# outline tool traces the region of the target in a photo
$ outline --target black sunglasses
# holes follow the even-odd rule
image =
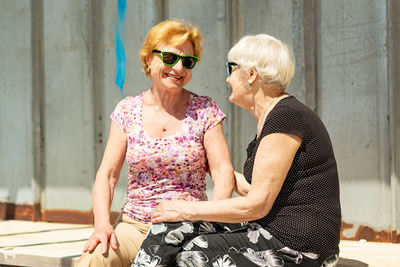
[[[232,72],[232,66],[239,66],[237,63],[233,62],[226,62],[226,67],[228,76],[230,76]]]
[[[165,65],[172,66],[176,64],[179,60],[180,59],[182,59],[182,64],[184,68],[189,69],[193,69],[198,61],[198,57],[193,56],[189,55],[179,55],[175,53],[171,52],[162,51],[155,49],[151,51],[154,53],[160,53],[162,57],[162,60]]]

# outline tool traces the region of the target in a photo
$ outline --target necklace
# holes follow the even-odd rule
[[[274,97],[267,106],[264,110],[263,115],[264,118],[266,112],[268,109],[278,97]]]
[[[174,116],[169,114],[167,111],[165,111],[169,116],[170,117],[165,124],[162,125],[161,130],[162,132],[166,132],[167,130],[166,126],[167,128],[167,126],[171,121]],[[175,114],[175,110],[172,110],[172,114]]]
[[[165,109],[165,111],[169,116],[170,118],[162,125],[161,130],[162,132],[166,132],[167,131],[167,127],[170,122],[171,122],[174,117],[174,116],[178,115],[179,111],[179,106],[177,109],[174,105],[174,108],[173,108],[171,113],[168,113]],[[153,98],[155,98],[154,95]],[[180,97],[181,99],[181,96]]]
[[[263,112],[263,116],[265,116],[265,114],[268,109],[274,102],[274,101],[283,95],[287,94],[284,92],[281,93],[277,96],[273,98],[264,110]]]
[[[164,132],[168,131],[167,130],[167,128],[166,128],[169,123],[171,122],[174,117],[174,115],[178,115],[176,114],[176,110],[174,109],[173,109],[171,114],[169,114],[166,110],[166,112],[170,117],[166,123],[162,125],[161,131]]]
[[[275,96],[277,97],[274,97],[266,107],[263,112],[262,117],[264,117],[266,113],[266,112],[269,108],[279,96]],[[260,118],[257,125],[258,130],[257,131],[257,139],[259,135],[262,128],[262,126],[261,122],[262,122],[261,118]],[[264,120],[266,119],[265,117]]]
[[[161,127],[162,132],[166,132],[167,131],[166,127],[170,122],[172,120],[173,116],[170,116],[169,120],[162,126],[162,129]]]

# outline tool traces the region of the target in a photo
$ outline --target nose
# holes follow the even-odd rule
[[[173,67],[174,70],[180,72],[184,70],[183,65],[181,57],[178,61]]]

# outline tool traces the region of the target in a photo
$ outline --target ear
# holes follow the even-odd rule
[[[152,54],[149,54],[145,59],[147,65],[149,66],[152,58]]]
[[[254,67],[252,67],[249,72],[248,82],[250,85],[254,83],[257,80],[258,76],[258,72],[256,68]]]

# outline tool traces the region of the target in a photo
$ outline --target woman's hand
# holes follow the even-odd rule
[[[96,227],[89,239],[84,246],[83,252],[87,252],[87,251],[91,252],[97,247],[98,243],[101,243],[101,253],[104,254],[108,251],[108,245],[110,244],[112,249],[116,250],[118,247],[118,243],[114,229],[111,224],[108,225]]]
[[[155,210],[152,216],[151,223],[170,222],[177,222],[190,220],[190,202],[181,200],[165,200],[167,201],[162,201],[159,205]]]

